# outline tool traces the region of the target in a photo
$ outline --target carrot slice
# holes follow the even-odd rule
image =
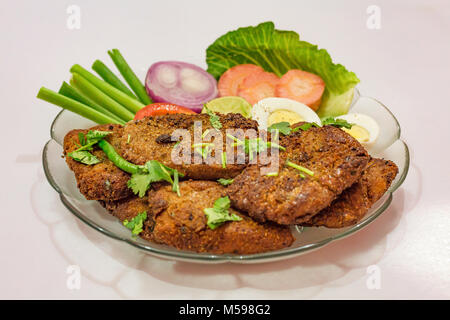
[[[242,84],[239,88],[238,92],[238,96],[240,96],[246,100],[252,105],[261,100],[268,97],[275,97],[275,89],[280,79],[280,78],[273,73],[267,72],[261,72],[259,73],[255,73],[245,78]]]
[[[259,66],[251,64],[240,64],[242,65],[237,65],[229,69],[224,73],[222,75],[219,80],[218,85],[219,96],[236,96],[238,92],[239,87],[242,83],[246,77],[254,73],[264,72],[263,68]]]
[[[317,110],[321,102],[321,100],[325,87],[324,81],[317,75],[302,70],[292,69],[282,76],[276,88],[275,93],[277,97],[283,97],[298,101],[307,105],[315,111]]]

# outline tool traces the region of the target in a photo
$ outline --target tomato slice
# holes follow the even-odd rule
[[[166,103],[154,103],[149,105],[148,105],[140,110],[135,114],[134,120],[139,120],[145,117],[154,116],[164,115],[169,114],[175,114],[179,113],[186,114],[197,114],[193,111],[191,109],[174,104]]]

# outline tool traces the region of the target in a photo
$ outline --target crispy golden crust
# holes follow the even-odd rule
[[[132,195],[131,190],[126,186],[129,179],[129,174],[121,170],[112,163],[101,150],[95,147],[92,153],[103,162],[93,165],[86,165],[76,161],[69,157],[67,157],[67,153],[78,149],[80,143],[78,135],[80,132],[85,134],[90,130],[110,131],[114,132],[105,139],[114,146],[120,154],[120,147],[119,138],[123,132],[123,127],[119,125],[101,125],[85,130],[72,130],[64,137],[64,154],[66,157],[66,161],[70,169],[74,172],[80,192],[89,200],[118,200]]]
[[[241,173],[228,188],[228,193],[234,207],[245,212],[258,221],[273,221],[283,225],[297,224],[309,220],[312,216],[328,206],[340,193],[358,180],[369,159],[367,152],[355,139],[340,129],[330,126],[326,126],[319,128],[312,128],[306,131],[298,131],[280,139],[280,144],[286,148],[286,152],[280,152],[280,169],[278,175],[274,177],[262,176],[258,166],[250,166]],[[300,171],[286,165],[286,160],[313,171],[315,175],[311,176],[303,173],[304,179],[299,175]]]
[[[305,226],[324,226],[330,228],[341,228],[355,224],[362,219],[373,204],[382,197],[387,190],[398,173],[398,167],[391,161],[380,159],[372,159],[367,166],[362,175],[360,180],[352,186],[344,191],[339,198],[334,201],[331,205],[316,215],[310,220],[302,224]]]
[[[259,224],[247,216],[232,209],[229,211],[240,216],[243,220],[239,221],[227,222],[212,231],[208,226],[205,214],[203,210],[213,206],[215,200],[225,195],[225,188],[213,181],[186,181],[180,183],[181,198],[172,191],[171,186],[165,185],[148,193],[148,203],[142,198],[133,197],[126,200],[105,204],[107,209],[120,219],[131,219],[140,212],[147,211],[148,218],[145,224],[144,231],[139,235],[144,239],[155,242],[169,245],[181,250],[222,254],[228,253],[239,254],[250,254],[280,249],[289,246],[294,239],[288,228],[269,223]]]
[[[214,180],[220,178],[231,178],[237,175],[245,168],[246,164],[228,164],[224,170],[221,163],[201,163],[203,158],[197,153],[193,153],[191,160],[191,164],[176,164],[172,162],[171,155],[174,149],[175,141],[170,141],[171,134],[177,129],[186,129],[190,131],[191,141],[185,145],[189,150],[194,142],[194,121],[201,121],[203,132],[212,129],[209,119],[209,115],[205,114],[194,115],[178,114],[153,117],[147,117],[141,120],[134,121],[127,123],[124,129],[121,146],[124,158],[133,163],[138,164],[143,164],[147,161],[152,160],[156,160],[183,173],[188,178],[203,180]],[[257,130],[257,122],[245,118],[239,114],[228,114],[226,115],[220,115],[220,119],[224,141],[226,137],[224,131],[231,128],[250,129]],[[216,155],[212,151],[211,156]],[[193,161],[199,161],[198,165]]]

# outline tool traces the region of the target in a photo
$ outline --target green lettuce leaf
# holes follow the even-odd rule
[[[240,28],[223,35],[207,48],[206,55],[206,60],[208,67],[207,71],[217,79],[227,70],[235,65],[249,63],[261,66],[265,70],[281,76],[291,69],[301,69],[318,75],[324,80],[326,87],[322,103],[318,111],[319,116],[337,116],[347,112],[352,100],[349,96],[353,97],[353,89],[359,81],[356,75],[348,70],[342,65],[333,63],[331,58],[327,51],[307,42],[301,40],[296,32],[290,31],[276,30],[272,22],[264,22],[255,27]]]

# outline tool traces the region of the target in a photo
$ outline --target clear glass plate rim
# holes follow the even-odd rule
[[[225,255],[203,254],[185,251],[170,251],[162,250],[117,235],[94,222],[88,218],[74,207],[60,189],[58,185],[53,178],[48,164],[47,155],[47,150],[51,142],[56,141],[53,136],[54,126],[58,119],[65,110],[60,111],[52,122],[50,133],[52,139],[47,142],[44,147],[42,157],[44,172],[49,183],[59,194],[60,199],[64,206],[73,214],[84,223],[111,238],[125,242],[136,248],[143,250],[151,254],[163,257],[194,262],[262,262],[278,260],[284,258],[291,258],[299,255],[307,251],[317,249],[331,242],[348,236],[360,230],[373,221],[387,209],[392,201],[394,192],[400,187],[408,174],[410,158],[409,150],[407,145],[400,137],[400,126],[398,121],[389,109],[381,102],[373,98],[367,97],[376,101],[387,110],[396,121],[398,128],[398,136],[396,141],[400,140],[405,148],[405,168],[396,183],[388,191],[389,195],[381,206],[367,218],[343,232],[319,241],[299,247],[289,248],[270,252],[247,255]],[[364,97],[359,95],[358,90],[356,92],[358,99]]]

